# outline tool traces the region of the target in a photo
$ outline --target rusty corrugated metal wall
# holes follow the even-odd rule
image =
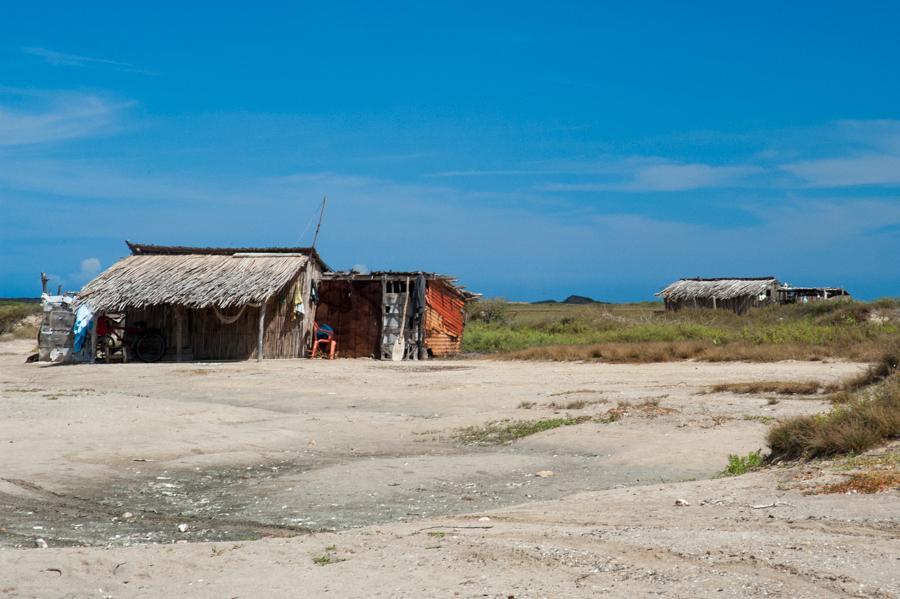
[[[316,309],[316,320],[320,325],[329,324],[334,330],[338,356],[350,358],[367,357],[378,358],[380,353],[382,298],[382,285],[380,281],[347,281],[322,279],[318,286],[320,301]]]
[[[430,280],[426,286],[425,345],[433,356],[438,357],[453,355],[460,352],[465,322],[465,302],[459,293],[440,280]]]

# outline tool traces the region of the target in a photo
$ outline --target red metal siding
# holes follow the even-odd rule
[[[455,354],[460,351],[465,322],[464,301],[456,292],[440,281],[429,281],[426,289],[425,344],[434,356],[446,356]]]

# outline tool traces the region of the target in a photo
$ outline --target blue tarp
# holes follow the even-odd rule
[[[93,313],[86,305],[82,305],[77,309],[73,331],[74,336],[73,345],[73,350],[76,354],[81,351],[83,347],[85,339],[92,325]]]

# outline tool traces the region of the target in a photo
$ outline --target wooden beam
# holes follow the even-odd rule
[[[95,315],[91,323],[91,363],[96,363],[97,343],[97,329],[98,319]]]
[[[258,341],[258,351],[257,360],[262,362],[264,349],[264,335],[265,325],[266,303],[262,303],[260,309],[259,318]]]
[[[176,323],[176,362],[182,362],[182,320],[183,322],[182,308],[178,306],[175,313]]]

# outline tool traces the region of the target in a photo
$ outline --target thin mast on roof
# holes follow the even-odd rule
[[[321,205],[319,218],[312,242],[311,249],[315,249],[316,244],[322,222],[327,201],[327,193],[323,197],[322,205]]]

